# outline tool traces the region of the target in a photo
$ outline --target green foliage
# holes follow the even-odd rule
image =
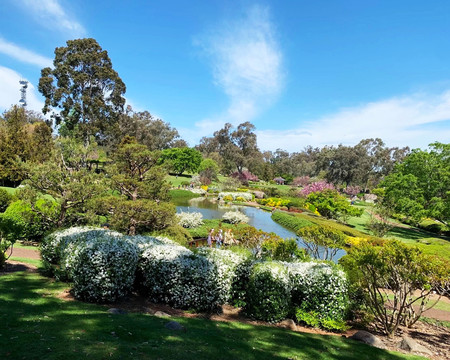
[[[246,298],[247,302],[244,310],[247,315],[255,319],[271,322],[276,322],[285,319],[288,314],[290,306],[290,290],[287,271],[281,264],[267,262],[265,263],[259,263],[255,264],[251,272],[249,280]]]
[[[104,183],[105,177],[87,169],[87,163],[91,154],[95,151],[95,143],[86,146],[72,139],[59,139],[49,160],[41,164],[27,163],[23,165],[28,177],[26,184],[29,186],[20,191],[20,198],[28,204],[34,212],[43,218],[52,227],[60,227],[72,223],[76,223],[85,218],[86,214],[85,207],[91,199],[106,192],[107,188]],[[42,202],[41,206],[37,206],[38,202]]]
[[[346,237],[343,233],[330,227],[313,225],[299,229],[297,234],[302,237],[304,245],[311,256],[317,259],[332,260],[337,253],[339,249],[343,249],[345,247]]]
[[[290,214],[278,211],[276,211],[272,213],[271,217],[274,221],[287,228],[296,232],[299,230],[304,227],[313,225],[313,223],[307,219],[301,218],[293,214]]]
[[[104,138],[110,126],[117,121],[118,115],[123,109],[126,99],[122,96],[127,89],[115,70],[113,70],[111,61],[106,51],[101,48],[94,38],[69,40],[66,47],[59,47],[55,49],[55,58],[53,62],[53,68],[47,67],[42,70],[38,88],[45,99],[45,104],[43,109],[44,115],[54,109],[61,109],[51,113],[57,125],[63,125],[62,130],[86,141],[92,136],[97,136],[99,140]]]
[[[179,175],[181,175],[186,171],[193,173],[197,172],[198,169],[202,161],[202,156],[200,152],[192,148],[185,147],[183,148],[174,148],[166,149],[162,151],[160,159],[160,163],[165,164],[169,171],[174,172]]]
[[[4,189],[0,189],[0,213],[4,212],[8,206],[11,202],[13,198],[11,194],[10,194],[5,190]]]
[[[5,237],[11,240],[40,240],[49,229],[49,227],[44,218],[37,213],[33,211],[32,207],[24,201],[19,200],[10,204],[4,213],[0,215],[1,219],[0,221],[4,224],[3,228],[3,232],[6,236]],[[40,199],[35,204],[35,208],[38,208],[41,212],[45,212],[49,217],[55,214],[49,214],[46,204],[47,203],[44,199]]]
[[[175,201],[179,199],[190,199],[199,197],[199,194],[196,194],[190,191],[181,189],[173,189],[169,191],[170,200]]]
[[[348,202],[346,198],[342,196],[335,190],[328,189],[320,192],[314,192],[310,193],[307,197],[307,201],[315,206],[319,213],[327,218],[332,219],[336,219],[341,218],[345,220],[350,216],[361,216],[364,211],[353,206]]]
[[[128,199],[135,200],[139,198],[146,199],[165,201],[169,199],[168,190],[169,192],[169,186],[165,179],[167,174],[162,167],[158,165],[160,155],[160,151],[150,151],[144,145],[133,143],[124,143],[119,147],[114,156],[115,164],[107,171],[111,173],[112,187]]]
[[[307,261],[309,258],[304,249],[299,248],[297,242],[293,239],[283,239],[271,238],[266,240],[262,244],[262,257],[266,259],[289,262],[296,261]]]
[[[449,160],[450,154],[450,144],[434,143],[429,146],[431,150],[425,151],[418,149],[413,150],[411,154],[407,156],[403,163],[396,166],[394,172],[385,178],[381,185],[385,190],[385,195],[383,201],[386,207],[392,208],[395,212],[403,214],[413,219],[417,224],[423,216],[427,216],[436,219],[445,224],[449,224],[450,214],[450,164]]]
[[[141,233],[162,230],[175,223],[175,207],[172,203],[160,202],[146,199],[136,200],[128,200],[118,197],[111,196],[111,197],[100,198],[95,201],[92,206],[96,208],[97,213],[102,214],[109,214],[109,221],[112,228],[133,235]]]
[[[207,158],[202,160],[198,168],[199,175],[203,177],[206,177],[212,181],[214,181],[219,180],[217,176],[219,171],[219,167],[217,163],[213,159]]]
[[[305,324],[309,326],[318,328],[319,327],[323,328],[330,331],[334,331],[343,332],[348,330],[348,326],[344,320],[338,320],[321,317],[319,312],[315,311],[307,311],[301,308],[297,308],[295,312],[296,319],[298,323]]]
[[[444,233],[445,230],[446,232],[448,228],[443,224],[437,222],[431,219],[423,219],[418,225],[418,227],[426,231],[427,231],[438,234]]]
[[[179,225],[175,224],[174,225],[170,225],[165,228],[161,230],[151,232],[152,237],[153,236],[163,236],[168,238],[180,244],[180,245],[187,246],[188,243],[193,240],[193,238],[187,229],[186,229]]]
[[[381,246],[374,246],[363,243],[359,246],[353,247],[349,253],[342,261],[344,266],[350,275],[350,280],[365,293],[364,301],[368,309],[374,316],[380,329],[386,334],[390,336],[394,335],[399,325],[412,326],[426,309],[434,305],[429,299],[434,289],[439,288],[450,281],[449,264],[436,258],[424,255],[418,248],[406,246],[397,241],[390,241]]]

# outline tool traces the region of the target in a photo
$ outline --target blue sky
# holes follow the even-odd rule
[[[235,125],[250,120],[257,128],[259,146],[263,150],[283,149],[296,152],[308,145],[316,146],[358,143],[363,138],[380,137],[390,146],[425,147],[433,141],[450,142],[450,21],[450,1],[382,0],[353,0],[215,1],[137,1],[1,0],[0,5],[2,20],[0,27],[0,110],[5,110],[20,99],[18,79],[27,79],[31,84],[28,93],[28,108],[40,110],[44,101],[37,90],[41,67],[51,66],[55,47],[64,46],[67,39],[93,37],[107,50],[116,70],[127,86],[126,98],[135,110],[147,110],[173,125],[192,146],[203,136],[210,136],[227,121]]]

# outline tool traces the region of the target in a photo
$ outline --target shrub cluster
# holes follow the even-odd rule
[[[273,262],[264,262],[255,264],[250,275],[247,292],[245,311],[247,315],[253,318],[270,322],[276,322],[286,318],[290,309],[290,286],[289,279],[286,267],[279,263]]]
[[[253,200],[253,196],[251,193],[247,192],[220,192],[218,195],[218,199],[221,200],[225,198],[226,196],[229,200],[229,198],[232,198],[232,200],[237,200],[238,197],[242,198],[245,201],[251,201]]]
[[[230,212],[226,212],[222,217],[223,221],[227,223],[234,224],[244,223],[248,223],[249,219],[246,215],[238,211],[228,211]]]
[[[321,313],[320,318],[329,321],[342,319],[346,308],[346,280],[341,271],[328,264],[312,263],[261,261],[252,264],[250,252],[242,249],[238,252],[211,248],[200,248],[194,252],[166,238],[156,238],[148,236],[126,236],[109,230],[84,227],[78,227],[56,232],[46,237],[42,247],[42,256],[45,264],[60,278],[64,278],[73,282],[73,293],[79,299],[95,302],[112,302],[130,292],[133,286],[153,301],[166,303],[179,308],[192,309],[198,311],[212,311],[226,303],[233,303],[244,307],[247,314],[256,319],[273,322],[281,320],[294,311],[292,305],[305,311]]]
[[[344,272],[334,265],[326,263],[312,262],[262,262],[255,265],[251,272],[248,285],[245,310],[248,315],[256,319],[273,322],[286,318],[289,313],[296,312],[298,321],[309,325],[325,327],[331,329],[342,329],[349,303],[348,294],[348,282]],[[311,320],[310,323],[306,320],[298,314],[307,314]]]
[[[166,303],[176,307],[198,310],[214,310],[231,299],[232,291],[232,286],[237,280],[235,271],[239,264],[244,262],[245,258],[231,252],[217,249],[200,249],[196,254],[183,247],[172,244],[159,245],[147,246],[143,252],[139,264],[140,277],[142,277],[142,291],[153,301]]]
[[[177,213],[176,216],[178,224],[185,228],[194,228],[202,225],[203,223],[203,215],[199,212],[180,212],[182,213]]]

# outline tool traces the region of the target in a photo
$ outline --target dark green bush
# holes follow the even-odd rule
[[[306,219],[298,217],[293,214],[290,214],[278,211],[275,211],[272,215],[271,217],[274,221],[287,228],[296,232],[300,229],[304,227],[313,225],[314,224],[310,221]]]
[[[247,292],[246,305],[244,309],[246,314],[252,318],[270,322],[277,322],[286,318],[289,312],[290,306],[290,287],[286,268],[280,264],[268,262],[263,263],[257,263],[253,268],[250,275]]]
[[[267,259],[290,262],[295,261],[307,261],[309,257],[304,249],[298,247],[297,242],[293,239],[278,239],[272,238],[263,242],[262,247],[262,257]]]
[[[423,230],[438,234],[444,233],[445,230],[446,232],[446,227],[442,224],[430,219],[426,219],[428,220],[424,220],[419,223],[419,228],[423,229]]]
[[[35,213],[29,205],[20,200],[19,200],[11,203],[2,215],[3,219],[10,222],[11,226],[9,230],[9,236],[15,240],[23,239],[24,240],[30,240],[38,241],[42,239],[42,238],[49,229],[49,225],[44,221],[43,217]],[[46,201],[42,199],[37,201],[35,206],[39,208],[42,202]]]
[[[151,236],[164,236],[182,245],[187,245],[193,238],[187,229],[186,229],[179,225],[175,224],[175,225],[168,226],[168,227],[162,230],[156,231],[151,233]]]
[[[11,202],[13,197],[5,190],[4,189],[0,189],[0,213],[5,211],[8,206]]]

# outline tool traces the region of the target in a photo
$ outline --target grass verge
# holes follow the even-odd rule
[[[34,274],[20,272],[0,276],[0,359],[63,359],[67,360],[84,358],[95,359],[250,359],[278,359],[329,360],[336,359],[359,360],[416,360],[425,358],[385,351],[339,337],[299,333],[273,327],[257,326],[234,322],[214,322],[206,319],[172,318],[180,323],[186,328],[185,332],[170,331],[164,326],[169,320],[144,314],[132,313],[125,315],[114,315],[107,313],[106,307],[74,301],[65,301],[56,297],[68,286]]]

